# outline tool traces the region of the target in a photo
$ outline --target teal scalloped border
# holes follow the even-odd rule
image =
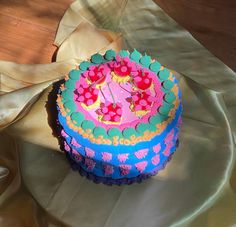
[[[135,48],[132,53],[126,50],[122,50],[117,54],[123,57],[129,57],[131,61],[135,62],[155,73],[160,81],[162,82],[162,90],[164,93],[163,101],[163,105],[158,109],[156,114],[149,119],[149,123],[141,123],[137,124],[136,128],[127,128],[121,131],[117,127],[111,128],[107,131],[100,126],[95,127],[94,122],[89,120],[85,120],[85,118],[83,114],[79,112],[76,112],[76,105],[73,99],[73,93],[76,85],[76,81],[80,80],[80,75],[85,71],[92,65],[96,65],[108,62],[113,60],[116,56],[116,52],[113,50],[107,50],[104,56],[98,53],[91,56],[91,60],[81,62],[78,69],[74,69],[69,72],[69,79],[65,81],[65,89],[61,93],[62,100],[64,107],[66,111],[70,116],[74,124],[78,127],[82,127],[83,130],[91,129],[95,138],[98,138],[99,136],[103,136],[103,138],[110,138],[112,141],[114,136],[116,136],[119,138],[130,139],[132,135],[139,136],[143,135],[146,130],[153,131],[157,130],[156,124],[161,123],[168,119],[168,115],[170,111],[173,107],[173,102],[175,101],[176,97],[174,93],[171,90],[175,83],[173,81],[169,80],[170,72],[167,68],[161,69],[161,64],[155,60],[152,62],[152,58],[145,53],[144,57],[140,52],[138,52]]]

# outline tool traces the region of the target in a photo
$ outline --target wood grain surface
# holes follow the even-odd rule
[[[232,69],[236,72],[236,0],[169,0],[154,0],[165,12],[186,29],[203,45],[213,54],[217,57]]]
[[[52,56],[56,48],[53,44],[55,34],[56,34],[57,27],[60,20],[66,10],[73,1],[74,0],[49,0],[51,1],[43,0],[0,0],[0,60],[6,60],[21,63],[27,63],[31,64],[36,63],[47,63],[51,62]]]
[[[57,48],[52,45],[58,24],[62,16],[73,0],[0,0],[0,60],[6,60],[21,63],[46,63],[51,62],[53,53]],[[191,32],[195,38],[226,64],[236,71],[236,0],[228,0],[224,1],[220,0],[155,0],[156,3],[181,25]]]

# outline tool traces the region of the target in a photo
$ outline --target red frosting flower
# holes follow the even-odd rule
[[[97,112],[100,116],[102,121],[107,121],[117,123],[121,121],[122,111],[122,107],[121,103],[116,103],[114,104],[108,101],[105,103],[101,103],[100,105],[100,109],[97,110]]]
[[[150,74],[147,70],[142,69],[138,69],[140,70],[135,71],[134,70],[131,74],[133,78],[134,85],[138,88],[142,90],[146,90],[146,89],[150,88],[150,87],[152,83],[152,78]]]
[[[114,64],[114,66],[113,64],[115,74],[122,77],[125,77],[130,75],[132,68],[132,67],[128,58],[120,58],[122,59],[117,59],[117,60]]]
[[[88,83],[82,83],[84,84],[80,84],[80,86],[76,89],[75,93],[77,96],[76,101],[80,102],[87,106],[91,106],[92,105],[97,101],[98,97],[98,89],[97,89],[92,86],[87,84]]]
[[[99,65],[101,66],[91,66],[89,69],[87,76],[89,80],[92,84],[94,83],[98,84],[102,84],[105,81],[106,77],[107,70],[106,70],[104,65]]]
[[[150,92],[151,91],[143,91],[141,92],[137,91],[132,93],[131,102],[133,105],[132,111],[148,111],[150,110],[152,105],[155,100],[155,97],[152,96]]]

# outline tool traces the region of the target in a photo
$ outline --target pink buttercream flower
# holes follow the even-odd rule
[[[95,151],[87,147],[85,147],[85,152],[86,156],[90,158],[94,157],[95,153]]]
[[[147,165],[147,161],[141,161],[143,162],[136,163],[135,166],[140,173],[142,173],[145,169]]]
[[[174,134],[174,129],[172,129],[167,135],[164,141],[167,146],[168,144],[171,145],[173,144]]]
[[[155,155],[151,160],[153,165],[158,165],[160,161],[160,156],[159,155]]]
[[[154,99],[156,99],[154,101],[157,107],[157,108],[161,106],[163,103],[164,92],[160,89],[159,89],[155,91],[156,93],[156,95]]]
[[[96,162],[91,159],[87,158],[85,158],[85,164],[87,168],[87,170],[92,171],[94,168],[96,164]]]
[[[177,123],[177,127],[180,127],[182,124],[182,118],[180,116]]]
[[[112,157],[112,154],[107,152],[102,152],[102,157],[103,161],[107,161],[107,162],[111,161]]]
[[[81,162],[83,158],[81,154],[76,151],[77,150],[72,149],[72,155],[77,162]]]
[[[156,144],[158,145],[153,146],[153,150],[156,154],[160,151],[161,147],[160,143]]]
[[[68,144],[64,141],[64,147],[67,152],[71,151],[70,150],[70,148]]]
[[[129,174],[130,170],[132,167],[131,165],[127,165],[123,164],[119,166],[120,170],[120,173],[122,176],[127,175]]]
[[[114,172],[113,167],[114,166],[108,165],[104,165],[103,167],[105,175],[110,175]]]
[[[73,136],[71,143],[71,144],[77,148],[80,148],[81,146],[75,139]]]
[[[170,156],[170,148],[168,147],[167,146],[163,152],[164,155],[166,156]]]
[[[67,138],[68,136],[68,135],[62,128],[61,132],[61,136]]]
[[[118,154],[118,160],[122,163],[123,163],[128,159],[129,153],[125,153],[127,154]]]
[[[142,149],[140,150],[139,150],[135,152],[135,156],[139,159],[140,159],[144,158],[147,154],[149,149]]]

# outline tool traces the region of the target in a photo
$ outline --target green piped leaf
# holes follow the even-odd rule
[[[146,52],[145,54],[140,60],[140,62],[143,66],[148,68],[151,62],[151,57],[147,55],[146,56]]]
[[[61,92],[62,100],[63,103],[67,101],[69,101],[73,99],[73,90],[71,89],[66,89]]]
[[[103,56],[98,53],[93,55],[92,54],[91,61],[91,62],[97,64],[101,64],[102,63],[104,59],[103,60]]]
[[[120,139],[122,136],[122,135],[121,131],[117,128],[110,128],[108,131],[108,135],[111,139],[115,136],[118,136]]]
[[[164,97],[165,100],[169,103],[173,103],[173,102],[176,98],[175,94],[171,91],[167,93],[166,93]]]
[[[97,138],[100,136],[103,136],[103,138],[107,138],[108,134],[107,136],[107,132],[104,128],[100,127],[95,127],[93,131],[94,137]]]
[[[142,134],[146,131],[150,131],[150,124],[143,123],[139,123],[137,126],[137,129],[138,133]]]
[[[170,71],[166,68],[165,68],[159,72],[159,76],[158,74],[160,80],[162,81],[167,80],[170,74]]]
[[[65,87],[71,89],[73,89],[74,91],[75,85],[75,81],[74,80],[70,80],[70,79],[65,82]]]
[[[80,112],[75,112],[71,114],[71,118],[75,125],[79,127],[80,125],[81,127],[81,124],[85,118],[84,119],[84,115]]]
[[[133,128],[127,128],[123,130],[123,136],[128,139],[132,136],[132,135],[137,136],[137,131]]]
[[[64,107],[69,114],[70,114],[76,111],[76,107],[75,103],[71,100],[68,101],[67,100],[64,104]]]
[[[163,82],[163,86],[165,90],[172,90],[170,89],[174,86],[174,82],[169,80],[167,80]]]
[[[118,54],[122,57],[129,57],[129,52],[126,50],[121,50],[121,52],[120,50]]]
[[[157,61],[154,62],[149,66],[151,71],[155,72],[156,74],[159,70],[160,72],[161,64]]]
[[[172,104],[171,104],[164,102],[163,104],[159,109],[159,113],[163,115],[168,115],[170,110],[175,106]]]
[[[80,63],[79,68],[84,71],[88,69],[88,68],[91,64],[91,62],[85,61],[84,61]]]
[[[130,56],[132,60],[137,61],[135,62],[139,62],[139,60],[141,57],[142,56],[140,52],[138,52],[135,48],[134,50],[131,54]]]
[[[69,78],[73,80],[79,80],[80,78],[80,76],[82,72],[81,70],[74,69],[70,71],[69,74]]]
[[[149,122],[153,125],[155,125],[161,123],[167,119],[168,117],[169,116],[165,116],[158,114],[155,115],[151,117],[150,116]]]
[[[95,126],[93,122],[88,120],[84,120],[81,125],[82,128],[85,132],[88,128],[89,129],[93,130]]]
[[[117,53],[113,50],[107,50],[105,54],[105,59],[108,60],[113,60],[115,58],[116,54]]]

